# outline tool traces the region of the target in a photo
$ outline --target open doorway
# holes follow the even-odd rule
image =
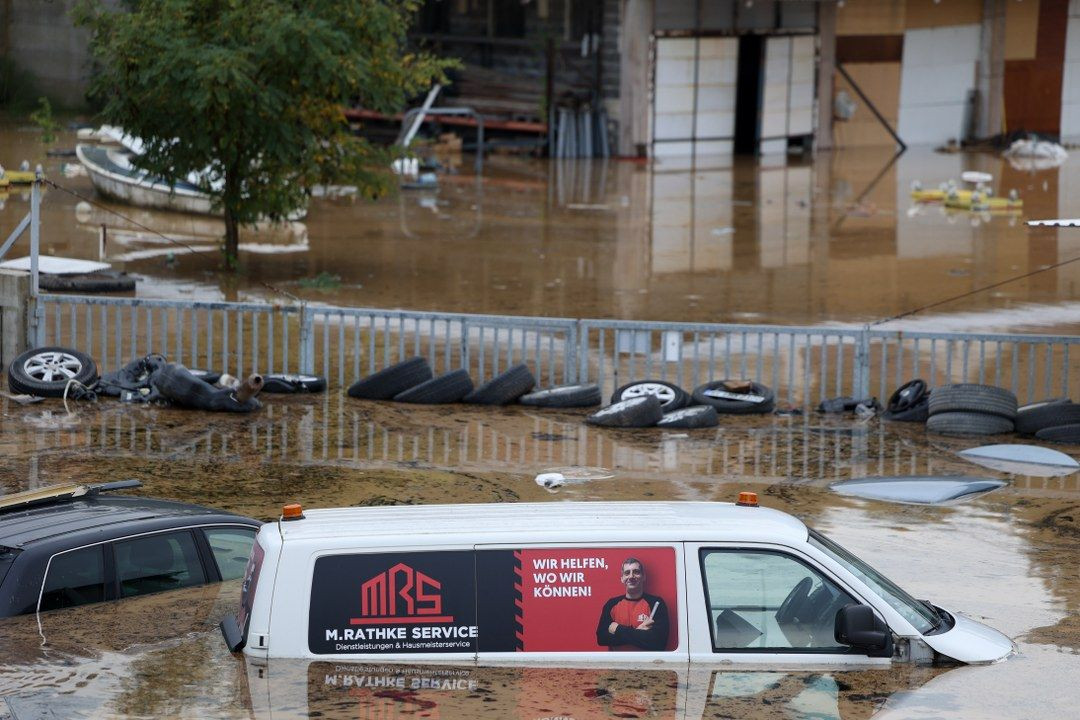
[[[734,152],[738,154],[757,154],[759,150],[764,48],[764,36],[749,34],[740,37],[738,55],[735,118]]]

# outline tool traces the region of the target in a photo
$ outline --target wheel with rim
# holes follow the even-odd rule
[[[97,382],[98,375],[96,365],[90,356],[77,350],[56,346],[38,348],[22,353],[13,360],[8,370],[8,380],[9,388],[13,393],[34,395],[41,397],[62,397],[69,382],[75,381],[89,388]]]
[[[924,380],[920,379],[914,379],[900,386],[889,399],[883,416],[886,420],[902,422],[925,422],[929,416],[929,399],[931,392]]]
[[[263,376],[263,386],[261,392],[280,394],[315,393],[324,391],[326,387],[326,379],[321,377],[301,374],[269,374]]]
[[[656,380],[643,380],[624,385],[615,390],[611,398],[611,403],[616,403],[647,395],[655,395],[660,401],[662,411],[666,413],[685,407],[689,403],[690,397],[686,391],[673,384]]]

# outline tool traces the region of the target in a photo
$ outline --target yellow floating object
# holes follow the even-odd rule
[[[0,188],[5,188],[9,186],[10,185],[10,181],[7,177],[1,176],[0,177]]]
[[[911,196],[915,202],[926,203],[938,203],[943,202],[946,196],[946,191],[937,189],[931,190],[911,190]]]
[[[5,170],[3,177],[3,179],[12,184],[29,184],[35,181],[36,176],[34,171],[19,171]]]

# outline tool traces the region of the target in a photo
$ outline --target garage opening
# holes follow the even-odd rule
[[[740,36],[738,53],[734,150],[736,154],[757,154],[759,150],[764,48],[764,36],[751,34]]]

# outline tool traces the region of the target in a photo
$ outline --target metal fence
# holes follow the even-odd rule
[[[83,349],[94,356],[102,370],[108,370],[155,351],[187,365],[243,375],[251,372],[318,373],[339,386],[413,356],[425,356],[437,373],[465,367],[478,385],[517,363],[527,363],[541,386],[597,382],[606,394],[625,383],[646,379],[667,380],[689,389],[714,379],[749,377],[774,389],[779,404],[807,407],[832,396],[875,396],[884,401],[897,385],[919,376],[933,386],[954,382],[977,382],[1009,388],[1023,401],[1068,394],[1080,379],[1080,370],[1070,364],[1071,349],[1080,337],[1018,334],[981,334],[883,331],[864,328],[824,328],[499,316],[315,306],[46,295],[39,296],[37,345],[63,345]]]

